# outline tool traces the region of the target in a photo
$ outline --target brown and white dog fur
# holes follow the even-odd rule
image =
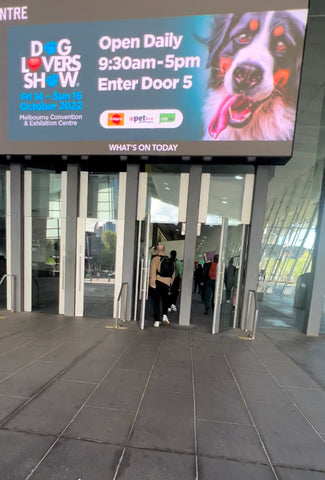
[[[279,141],[292,140],[294,128],[304,37],[304,24],[289,12],[279,11],[271,12],[246,13],[241,15],[235,14],[215,18],[210,37],[206,42],[209,50],[207,66],[210,70],[207,96],[203,111],[204,130],[203,140],[236,140],[247,141],[258,140]]]

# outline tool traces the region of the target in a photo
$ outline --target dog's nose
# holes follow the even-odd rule
[[[258,65],[253,63],[241,63],[234,69],[233,76],[234,89],[239,93],[246,92],[258,85],[262,82],[263,78],[263,72],[262,68]]]

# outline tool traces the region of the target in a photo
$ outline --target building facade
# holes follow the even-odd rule
[[[38,310],[45,313],[81,316],[115,317],[138,322],[144,329],[151,321],[150,303],[146,298],[148,268],[153,245],[164,243],[167,253],[174,248],[183,264],[183,277],[176,322],[185,327],[200,319],[201,313],[198,294],[192,292],[195,267],[209,260],[215,252],[220,257],[216,308],[208,322],[212,333],[235,327],[252,330],[254,320],[253,296],[258,302],[258,328],[288,328],[314,335],[325,332],[324,294],[324,175],[324,73],[323,46],[324,6],[321,1],[313,0],[310,5],[293,156],[286,165],[271,166],[250,158],[241,164],[234,158],[226,162],[211,156],[179,157],[145,157],[73,155],[2,155],[0,178],[1,258],[2,283],[0,287],[1,306],[18,312]],[[236,282],[233,286],[231,302],[227,302],[223,275],[231,259],[237,270]]]

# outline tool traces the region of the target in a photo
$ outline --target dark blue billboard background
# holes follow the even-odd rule
[[[201,110],[205,95],[208,73],[206,69],[207,49],[196,37],[207,38],[212,16],[202,16],[144,20],[17,26],[8,26],[8,140],[13,141],[21,140],[34,141],[62,141],[91,140],[137,141],[164,140],[173,141],[200,140],[202,127]],[[133,110],[132,127],[125,126],[126,118],[121,118],[125,110]],[[182,123],[174,128],[175,110],[181,112]],[[159,116],[158,121],[145,113],[157,109]],[[105,128],[100,123],[100,115],[107,111]]]

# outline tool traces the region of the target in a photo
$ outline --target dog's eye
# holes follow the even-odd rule
[[[239,35],[236,38],[237,42],[243,44],[245,44],[249,42],[249,36],[247,34],[243,33]]]
[[[277,53],[283,53],[285,52],[287,47],[286,46],[282,41],[279,41],[276,46],[276,49]]]

